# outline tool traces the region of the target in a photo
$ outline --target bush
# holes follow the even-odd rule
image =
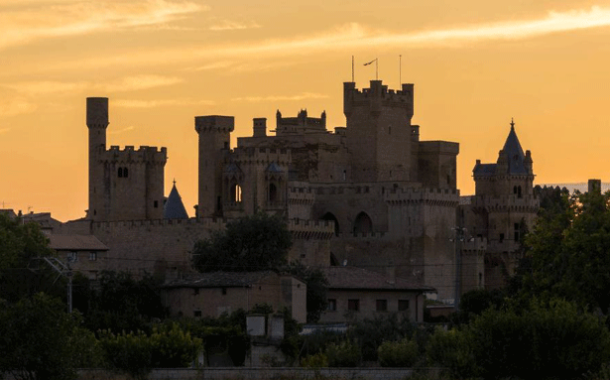
[[[403,318],[395,313],[385,315],[381,315],[371,319],[365,319],[356,323],[349,329],[348,334],[351,338],[351,340],[357,342],[362,351],[362,359],[366,361],[378,361],[378,348],[383,342],[402,339],[407,337],[412,338],[415,333],[416,329],[414,325],[407,318]]]
[[[330,367],[357,367],[360,363],[360,351],[357,346],[353,344],[348,341],[343,342],[338,344],[331,343],[326,349],[325,353],[328,359],[328,363]]]
[[[428,348],[428,354],[437,363],[450,369],[453,376],[460,378],[478,376],[493,378],[518,377],[524,379],[563,378],[577,378],[588,371],[595,372],[601,368],[602,364],[610,360],[610,334],[602,321],[592,314],[580,312],[576,306],[566,301],[555,300],[548,304],[532,303],[529,309],[521,314],[511,310],[488,309],[462,330],[454,330],[447,332],[437,331],[431,339]]]
[[[308,368],[322,368],[329,367],[328,357],[322,352],[304,357],[301,361],[301,366]]]
[[[378,354],[380,365],[383,367],[409,367],[413,365],[419,356],[419,351],[417,343],[414,341],[405,338],[402,340],[397,342],[385,341],[378,349]]]

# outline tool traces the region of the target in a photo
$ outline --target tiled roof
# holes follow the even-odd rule
[[[270,271],[246,272],[222,272],[201,273],[193,274],[185,278],[168,281],[164,284],[164,288],[179,288],[183,287],[190,288],[205,288],[228,287],[244,287],[249,286],[259,281],[264,278],[272,275],[277,276],[277,273]]]
[[[322,269],[326,276],[329,283],[329,289],[354,289],[377,290],[418,290],[431,291],[435,288],[423,285],[416,279],[396,278],[392,282],[388,276],[376,272],[351,266],[336,266]]]
[[[175,184],[175,182],[164,206],[164,219],[188,219],[188,215],[182,201]]]
[[[110,249],[100,241],[93,235],[79,235],[71,234],[67,235],[57,234],[51,234],[48,236],[50,240],[49,247],[56,250],[67,251],[106,251]]]
[[[477,164],[474,169],[473,171],[475,175],[493,175],[497,172],[496,171],[497,164]]]

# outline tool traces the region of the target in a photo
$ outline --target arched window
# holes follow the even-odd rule
[[[522,190],[521,186],[518,186],[517,190],[517,194],[518,198],[522,198]]]
[[[334,222],[335,234],[337,236],[339,236],[340,230],[338,221],[334,214],[330,213],[332,212],[327,212],[327,213],[323,215],[321,219],[324,220],[328,221],[332,221]]]
[[[371,218],[364,212],[360,212],[362,213],[359,213],[355,220],[354,224],[354,228],[353,230],[354,234],[371,233],[373,230],[373,224]]]
[[[118,177],[121,178],[123,177],[123,169],[124,168],[120,167],[118,169]]]
[[[268,199],[270,203],[274,203],[278,201],[278,192],[277,187],[274,183],[270,183],[268,189]]]
[[[238,203],[242,201],[242,193],[241,188],[238,184],[234,184],[231,186],[230,193],[230,198],[231,202],[236,203]]]
[[[127,168],[123,168],[123,177],[126,178],[128,177],[128,170]]]

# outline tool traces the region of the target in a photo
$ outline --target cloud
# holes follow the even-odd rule
[[[6,84],[5,86],[24,94],[31,95],[38,95],[61,94],[80,93],[85,91],[114,92],[124,92],[142,90],[173,85],[183,82],[182,78],[153,75],[139,75],[122,78],[104,83],[82,82],[39,81],[23,82],[12,84]]]
[[[298,101],[308,99],[324,99],[329,97],[328,95],[313,93],[304,92],[298,95],[286,96],[265,96],[263,97],[259,96],[239,97],[231,99],[233,101],[260,102],[273,101]]]
[[[10,128],[0,128],[0,134],[6,133],[6,132],[10,131]]]
[[[247,29],[260,28],[261,26],[254,21],[246,22],[235,21],[227,20],[222,20],[215,24],[211,25],[208,29],[212,31],[240,30]]]
[[[108,134],[112,134],[116,135],[117,134],[121,134],[136,129],[136,127],[134,126],[129,126],[127,127],[122,129],[116,130],[112,130],[108,131]]]
[[[124,99],[122,100],[113,101],[112,104],[114,106],[126,108],[152,108],[156,107],[177,106],[207,105],[208,106],[214,105],[216,103],[214,101],[202,100],[180,99],[151,100],[132,100]]]
[[[3,100],[0,104],[0,116],[5,116],[5,117],[28,113],[32,112],[37,109],[36,105],[24,99],[18,98],[12,98],[14,99]]]
[[[133,51],[129,56],[120,54],[88,58],[58,63],[54,66],[48,65],[39,71],[52,70],[85,69],[89,70],[102,67],[120,66],[145,67],[174,66],[178,64],[187,64],[192,67],[198,62],[209,62],[212,58],[218,61],[201,66],[199,70],[209,70],[219,68],[240,66],[247,67],[252,63],[246,60],[250,57],[255,57],[259,62],[280,59],[289,59],[294,60],[298,57],[337,53],[341,54],[352,53],[357,49],[386,48],[412,49],[417,48],[428,49],[448,46],[455,47],[490,41],[523,39],[539,37],[555,33],[568,32],[610,26],[610,7],[597,7],[563,12],[550,12],[542,18],[490,23],[451,28],[402,32],[375,30],[357,23],[348,24],[324,32],[287,38],[253,41],[246,44],[198,45],[175,48]],[[0,75],[11,75],[9,72]]]
[[[142,0],[77,2],[67,1],[55,2],[38,0],[26,2],[31,6],[14,9],[10,7],[14,2],[0,6],[0,49],[31,42],[42,38],[69,36],[119,29],[156,25],[163,25],[184,17],[188,14],[205,10],[210,8],[188,1],[166,0]]]

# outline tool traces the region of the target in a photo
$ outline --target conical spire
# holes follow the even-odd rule
[[[188,215],[182,201],[180,196],[176,187],[176,182],[174,179],[172,189],[165,203],[164,208],[164,219],[188,219]]]
[[[511,119],[511,129],[508,136],[503,148],[502,151],[508,164],[508,174],[526,174],[527,170],[524,164],[525,155],[516,133],[515,128],[515,124],[513,119]]]

